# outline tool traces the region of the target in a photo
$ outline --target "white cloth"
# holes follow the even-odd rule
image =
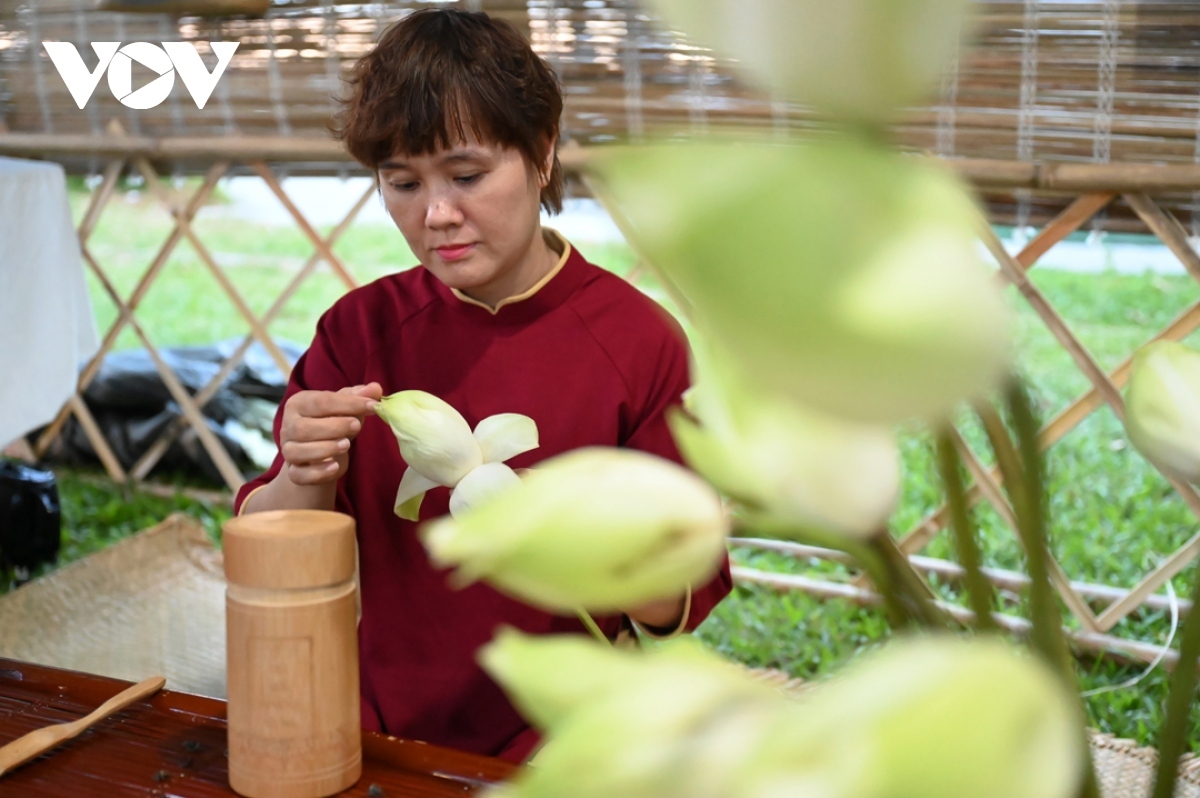
[[[80,363],[98,350],[98,338],[83,271],[83,262],[68,203],[64,171],[58,164],[0,157],[0,448],[38,426],[49,423],[75,390]]]

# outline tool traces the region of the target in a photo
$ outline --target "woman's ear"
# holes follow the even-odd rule
[[[546,150],[546,154],[543,161],[539,169],[539,187],[543,189],[549,184],[553,171],[553,167],[556,154],[557,140],[557,135],[552,135],[549,140],[549,144]]]

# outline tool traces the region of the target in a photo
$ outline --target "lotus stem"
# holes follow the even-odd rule
[[[735,527],[733,536],[755,536],[798,541],[847,553],[872,582],[883,599],[890,624],[895,628],[903,628],[914,622],[923,622],[921,612],[914,605],[914,601],[906,598],[897,577],[903,577],[903,572],[890,563],[887,553],[877,540],[885,537],[890,544],[891,540],[886,530],[867,540],[814,528],[801,528],[791,521],[756,513],[752,509],[750,513],[741,517]]]
[[[1046,519],[1046,501],[1043,457],[1038,437],[1040,427],[1029,396],[1020,381],[1013,378],[1005,389],[1005,399],[1018,441],[1015,448],[998,414],[990,405],[981,405],[978,409],[999,464],[1014,507],[1017,531],[1025,548],[1030,580],[1030,609],[1033,627],[1031,637],[1034,647],[1059,674],[1068,690],[1077,695],[1078,680],[1050,579],[1050,557]],[[1087,715],[1080,699],[1076,707],[1081,721],[1080,733],[1085,762],[1080,798],[1099,798],[1099,790],[1083,720]]]
[[[1016,517],[1016,530],[1025,550],[1030,580],[1030,608],[1032,627],[1030,638],[1034,649],[1050,664],[1072,690],[1077,690],[1077,679],[1070,668],[1069,653],[1062,631],[1061,615],[1054,598],[1049,578],[1048,553],[1040,497],[1030,493],[1031,483],[1020,455],[998,413],[988,404],[981,403],[975,407],[990,442]]]
[[[904,601],[894,582],[893,576],[884,559],[877,550],[869,546],[856,546],[851,553],[855,560],[867,575],[884,601],[885,607],[892,627],[898,629],[904,628],[913,623],[915,619],[910,607]]]
[[[906,556],[895,543],[889,532],[885,529],[871,538],[869,544],[872,551],[877,554],[888,576],[887,591],[895,593],[903,609],[910,619],[926,627],[942,629],[949,628],[953,623],[949,615],[935,604],[931,589],[917,574]],[[885,589],[884,585],[877,585],[882,593]]]
[[[976,628],[982,632],[992,632],[998,629],[992,615],[993,595],[991,585],[981,571],[982,558],[968,511],[960,469],[960,459],[949,427],[944,427],[937,433],[937,450],[939,470],[944,486],[959,558],[966,572],[966,583],[968,599],[976,618]]]
[[[581,608],[576,611],[579,619],[596,640],[606,645],[611,647],[612,643],[602,631],[591,615],[586,609]]]
[[[1158,743],[1159,759],[1152,798],[1171,798],[1174,793],[1180,756],[1184,753],[1190,721],[1190,713],[1197,685],[1197,660],[1200,656],[1200,613],[1194,609],[1188,612],[1181,631],[1179,659],[1170,678],[1165,716]],[[1193,608],[1200,605],[1200,573],[1197,573],[1192,595]]]

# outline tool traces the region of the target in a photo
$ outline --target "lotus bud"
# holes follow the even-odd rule
[[[734,795],[731,764],[745,759],[786,703],[782,696],[689,639],[673,641],[650,653],[612,650],[588,641],[513,636],[485,647],[482,657],[485,666],[527,716],[549,723],[550,741],[536,757],[535,766],[525,770],[500,794],[523,798],[570,795],[577,798],[620,796],[666,798]]]
[[[999,640],[899,639],[799,699],[786,699],[696,645],[672,645],[645,655],[607,650],[589,643],[508,637],[483,650],[484,665],[525,711],[549,720],[549,741],[535,763],[506,787],[511,798],[539,798],[552,795],[765,798],[799,795],[835,798],[958,798],[965,795],[987,797],[1066,798],[1075,794],[1083,759],[1076,709],[1059,679],[1040,661]]]
[[[576,450],[547,460],[516,485],[466,513],[427,524],[420,533],[435,565],[458,566],[456,580],[466,583],[482,579],[517,598],[550,611],[573,612],[580,608],[598,612],[616,611],[683,594],[689,585],[704,583],[719,567],[728,525],[717,494],[700,477],[669,461],[635,450],[595,447]]]
[[[1081,719],[1061,680],[1042,661],[1001,640],[980,638],[968,641],[947,637],[897,640],[843,672],[801,702],[801,720],[775,728],[745,766],[747,774],[785,774],[797,762],[797,749],[827,773],[829,783],[852,764],[858,779],[842,794],[894,798],[960,798],[968,795],[974,798],[1068,798],[1075,795],[1083,763]]]
[[[669,417],[672,432],[686,461],[724,493],[773,518],[790,522],[799,528],[813,528],[858,536],[870,536],[884,527],[898,500],[901,480],[900,455],[893,435],[886,428],[847,421],[783,401],[766,391],[748,389],[744,376],[735,374],[728,362],[702,356],[691,400],[699,425],[680,412]]]
[[[469,471],[483,462],[481,449],[469,426],[461,414],[445,401],[424,391],[407,390],[384,397],[377,405],[376,412],[392,429],[399,444],[401,454],[408,466],[426,478],[440,485],[454,486]]]
[[[1174,341],[1158,341],[1145,346],[1134,357],[1125,396],[1125,426],[1131,443],[1151,462],[1166,473],[1191,482],[1200,482],[1200,353]]]
[[[518,481],[517,474],[501,462],[538,446],[537,424],[529,417],[513,413],[496,414],[483,419],[472,433],[465,419],[450,404],[427,392],[412,390],[386,396],[377,406],[376,413],[392,427],[408,467],[401,480],[393,509],[401,519],[417,521],[425,492],[437,486],[453,488],[449,509],[452,514],[476,505]]]
[[[970,0],[651,0],[650,5],[699,41],[742,61],[762,83],[784,96],[837,118],[869,122],[884,121],[898,109],[913,105],[927,97],[955,55],[970,6]]]
[[[559,726],[569,714],[589,703],[602,700],[608,694],[621,689],[641,671],[645,658],[629,656],[629,652],[598,644],[593,639],[577,635],[530,635],[505,627],[478,653],[479,661],[486,671],[503,686],[509,698],[527,720],[543,731]]]
[[[597,162],[601,193],[627,223],[627,235],[641,254],[663,271],[693,308],[695,325],[728,351],[754,382],[817,411],[866,422],[890,424],[914,418],[941,419],[960,401],[987,391],[1008,372],[1010,312],[993,275],[979,259],[975,233],[983,218],[950,172],[868,142],[845,137],[796,145],[715,143],[658,145],[613,151]]]

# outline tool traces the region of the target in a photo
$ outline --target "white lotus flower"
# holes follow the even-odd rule
[[[970,0],[651,0],[650,4],[696,39],[742,61],[760,80],[783,95],[840,119],[881,121],[928,96],[953,57],[971,5]]]
[[[481,652],[482,663],[522,711],[549,734],[535,762],[494,795],[515,798],[609,798],[781,798],[785,796],[900,798],[1067,798],[1075,794],[1082,763],[1082,736],[1073,700],[1058,677],[1041,661],[998,639],[899,638],[798,699],[789,699],[691,641],[674,641],[647,653],[618,651],[583,642],[507,632]]]
[[[1167,473],[1191,482],[1200,482],[1200,353],[1174,341],[1158,341],[1148,345],[1135,354],[1125,395],[1125,426],[1131,442],[1148,460]]]
[[[712,798],[735,795],[736,768],[772,728],[777,714],[795,709],[778,692],[753,678],[747,671],[725,661],[695,640],[680,638],[646,653],[623,651],[561,636],[528,636],[509,631],[481,651],[481,662],[527,717],[549,732],[548,741],[531,766],[518,774],[507,789],[485,795],[553,798]]]
[[[827,776],[827,783],[844,783],[836,795],[884,798],[1011,798],[1069,798],[1076,795],[1083,764],[1082,717],[1061,679],[1039,658],[1003,640],[985,637],[967,640],[945,636],[900,638],[859,661],[800,701],[801,722],[782,725],[764,739],[744,768],[747,774],[783,775],[798,762],[797,750]],[[776,790],[748,793],[755,796],[788,794],[776,779]],[[798,768],[801,785],[813,776]]]
[[[748,387],[745,376],[735,373],[728,359],[698,358],[696,378],[685,404],[700,425],[681,412],[669,417],[672,433],[687,463],[732,499],[743,501],[763,514],[807,528],[868,537],[883,528],[898,502],[901,482],[900,454],[893,435],[887,428],[846,421]]]
[[[697,475],[670,461],[636,450],[590,446],[550,458],[517,484],[470,511],[424,525],[420,534],[436,566],[458,566],[456,580],[469,583],[480,578],[528,603],[553,611],[573,612],[580,608],[597,612],[618,611],[683,594],[689,585],[704,584],[720,566],[728,524],[716,492]]]
[[[595,162],[602,194],[625,221],[630,242],[671,280],[692,308],[694,325],[723,347],[753,380],[789,399],[842,418],[887,424],[918,418],[941,419],[959,402],[992,389],[1009,370],[1010,313],[999,287],[977,252],[977,227],[984,222],[967,193],[950,172],[867,141],[845,137],[797,145],[716,143],[659,145],[613,150]]]
[[[519,477],[502,461],[538,447],[537,424],[529,417],[513,413],[497,414],[481,420],[473,432],[461,414],[445,401],[424,391],[408,390],[385,397],[377,405],[376,412],[392,429],[398,441],[401,454],[408,466],[401,479],[394,507],[395,513],[404,520],[416,521],[425,492],[440,485],[451,488],[450,510],[453,515],[479,504],[519,481]]]

